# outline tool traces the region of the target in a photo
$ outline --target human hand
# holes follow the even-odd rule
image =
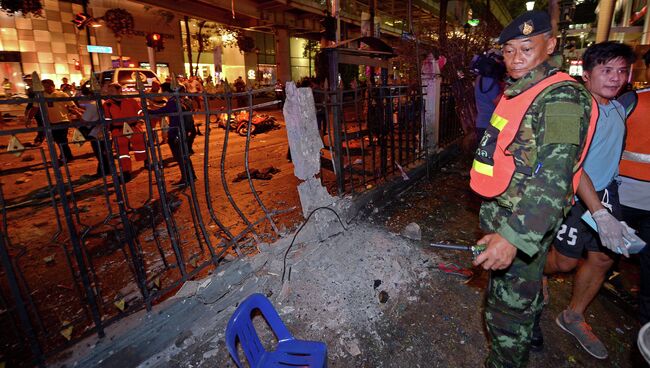
[[[625,257],[629,257],[629,253],[623,239],[628,237],[628,233],[627,228],[612,215],[608,210],[603,208],[593,213],[592,217],[596,222],[601,243],[607,248],[614,252],[623,254]]]
[[[485,245],[486,249],[472,262],[476,266],[480,265],[486,270],[499,270],[507,268],[512,264],[517,252],[517,248],[512,245],[509,241],[497,233],[493,233],[486,235],[477,242],[478,245]]]

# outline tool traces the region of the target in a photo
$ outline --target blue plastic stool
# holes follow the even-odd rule
[[[247,359],[251,367],[260,368],[283,367],[306,367],[327,368],[327,349],[325,344],[321,342],[298,340],[293,337],[284,324],[270,301],[263,294],[255,293],[242,302],[229,320],[226,330],[226,345],[232,358],[239,368],[243,367],[239,359],[236,343],[238,339],[241,344]],[[275,351],[265,351],[252,322],[252,314],[255,310],[259,310],[279,340]]]

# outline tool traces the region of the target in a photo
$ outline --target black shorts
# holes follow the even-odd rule
[[[554,240],[553,245],[558,252],[565,256],[572,258],[580,258],[587,251],[611,252],[602,246],[598,233],[583,221],[581,218],[587,209],[583,202],[576,202],[563,222]],[[614,181],[605,190],[597,192],[602,202],[610,204],[612,208],[610,212],[616,219],[621,220],[622,218],[621,206],[619,200],[617,183]]]

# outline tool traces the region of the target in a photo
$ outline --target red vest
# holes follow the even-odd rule
[[[620,175],[643,181],[650,181],[650,89],[646,89],[641,91],[637,91],[638,99],[637,105],[633,113],[627,120],[627,132],[626,136],[625,149],[622,155],[619,169]]]
[[[119,105],[113,100],[111,99],[104,101],[103,106],[105,117],[108,119],[122,119],[138,117],[142,108],[139,102],[133,98],[118,99],[120,101]],[[124,122],[115,122],[111,124],[111,129],[121,129]]]
[[[506,191],[516,171],[530,175],[534,175],[533,168],[517,168],[513,156],[507,149],[513,141],[519,129],[524,116],[532,103],[546,88],[554,88],[556,84],[569,81],[578,83],[566,73],[556,73],[515,97],[510,98],[502,97],[491,118],[491,123],[481,141],[470,172],[470,186],[476,193],[488,198],[496,197]],[[598,105],[592,97],[592,110],[586,142],[579,160],[579,168],[573,177],[573,191],[576,193],[582,172],[581,164],[586,155],[594,133],[598,115]]]

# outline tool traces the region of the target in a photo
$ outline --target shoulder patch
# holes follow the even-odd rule
[[[569,102],[555,102],[549,103],[545,106],[544,122],[545,126],[544,132],[543,144],[569,144],[580,145],[580,140],[581,122],[584,117],[584,108],[578,104]]]

